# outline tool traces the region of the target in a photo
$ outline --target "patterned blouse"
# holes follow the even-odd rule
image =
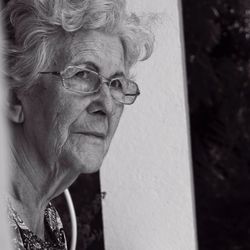
[[[37,236],[28,228],[20,217],[9,203],[8,210],[8,215],[11,228],[14,232],[13,238],[14,248],[16,250],[67,250],[67,247],[65,235],[62,224],[61,220],[54,206],[50,202],[45,211],[44,219],[45,225],[45,240],[43,240]]]

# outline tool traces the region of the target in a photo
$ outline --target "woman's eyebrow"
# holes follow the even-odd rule
[[[97,72],[100,73],[100,68],[94,63],[90,61],[88,61],[84,63],[86,66],[90,66],[91,68],[92,69]],[[124,72],[120,71],[119,71],[115,73],[108,78],[110,79],[120,77],[125,77],[125,76]]]
[[[100,68],[94,63],[90,61],[87,61],[83,63],[80,65],[85,65],[91,69],[92,70],[97,71],[95,72],[100,73]],[[123,71],[119,71],[115,73],[109,77],[109,79],[121,77],[125,77],[125,75]]]
[[[114,78],[125,77],[125,76],[124,72],[120,71],[118,72],[117,72],[109,77],[110,79]]]
[[[98,74],[100,72],[100,68],[94,63],[90,61],[87,61],[83,63],[80,65],[85,65],[92,70],[96,71]]]

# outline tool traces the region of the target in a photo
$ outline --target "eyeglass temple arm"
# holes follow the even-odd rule
[[[139,92],[135,94],[123,94],[126,96],[136,96],[140,95],[140,92]]]
[[[45,72],[39,72],[39,74],[50,74],[57,75],[61,75],[61,73],[56,71],[49,72],[43,71]]]

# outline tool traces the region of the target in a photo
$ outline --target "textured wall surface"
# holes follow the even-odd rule
[[[101,171],[102,191],[107,192],[103,205],[105,245],[107,250],[164,250],[168,249],[181,250],[195,250],[195,238],[192,205],[192,184],[188,142],[188,132],[183,73],[179,13],[177,0],[140,0],[136,1],[128,0],[129,9],[138,12],[158,12],[165,13],[161,23],[155,27],[156,45],[153,56],[147,61],[139,64],[135,70],[142,94],[134,105],[126,108],[121,122]]]

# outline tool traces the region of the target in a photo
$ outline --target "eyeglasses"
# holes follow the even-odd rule
[[[79,66],[69,66],[64,70],[60,72],[40,72],[40,74],[47,74],[60,75],[62,79],[62,84],[64,88],[73,92],[83,94],[90,94],[97,93],[101,88],[104,83],[106,83],[110,90],[111,95],[113,99],[123,104],[129,105],[134,103],[137,97],[140,93],[138,86],[134,81],[127,79],[123,76],[110,79],[104,77],[100,74],[95,71],[86,68],[86,65]]]

